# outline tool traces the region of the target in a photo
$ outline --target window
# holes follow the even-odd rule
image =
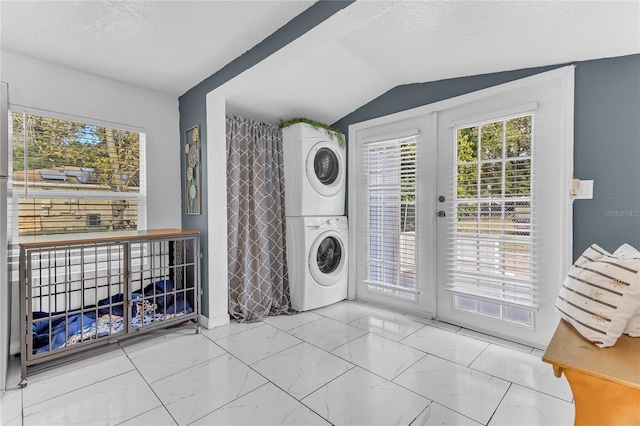
[[[31,235],[145,229],[146,218],[144,158],[145,137],[144,133],[71,120],[24,113],[12,112],[12,180],[14,212],[17,206],[18,229],[19,235]]]
[[[453,279],[449,289],[457,294],[454,299],[455,308],[529,326],[533,325],[531,311],[536,308],[534,277],[534,229],[531,225],[532,211],[532,170],[533,152],[532,127],[533,115],[527,115],[458,129],[455,158],[453,241],[450,263]]]
[[[368,290],[415,301],[417,293],[416,278],[416,240],[415,236],[416,212],[416,144],[415,137],[367,143],[364,149],[368,207],[368,216],[369,257],[368,262],[369,278]]]

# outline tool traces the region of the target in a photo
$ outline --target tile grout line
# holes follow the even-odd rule
[[[268,381],[265,383],[249,391],[248,392],[238,396],[219,407],[210,412],[209,412],[198,418],[189,423],[189,425],[197,422],[221,409],[238,400],[263,387],[272,382]],[[177,422],[175,423],[179,425]]]
[[[243,363],[252,370],[254,371],[270,383],[277,387],[294,399],[330,423],[329,419],[327,419],[315,412],[312,408],[307,406],[302,400],[312,395],[347,373],[355,368],[359,368],[382,379],[386,382],[391,383],[414,394],[433,402],[432,400],[410,389],[408,389],[394,382],[393,379],[388,379],[376,373],[354,363],[313,344],[302,339],[297,338],[301,340],[301,343],[285,349],[261,359],[251,364],[247,364],[240,360]],[[296,346],[301,345],[299,344],[306,343],[319,349],[329,355],[336,357],[352,364],[352,367],[307,394],[299,399],[288,392],[287,390],[283,389],[253,368],[252,365],[263,360]],[[392,342],[400,343],[386,337],[378,335],[369,331],[360,329],[366,333],[357,337],[331,350],[334,350],[340,347],[348,344],[356,340],[369,334],[373,334],[382,338],[384,338]],[[425,354],[419,359],[406,368],[404,371],[423,359],[428,354],[423,351],[417,350]],[[292,335],[287,331],[282,331],[294,337],[297,337]],[[343,324],[349,325],[350,324],[340,322]],[[399,374],[394,377],[395,379]],[[366,315],[361,318],[364,318]],[[407,345],[403,345],[408,347]]]
[[[520,384],[480,370],[471,366],[483,356],[488,354],[488,350],[492,345],[536,357],[539,357],[532,353],[537,349],[525,345],[529,350],[528,352],[519,348],[473,335],[468,335],[463,332],[464,327],[454,331],[406,318],[421,325],[420,327],[399,339],[395,340],[383,335],[352,325],[355,322],[384,311],[363,306],[374,311],[353,319],[349,322],[344,322],[319,313],[315,313],[319,317],[310,322],[285,330],[265,321],[254,327],[221,337],[217,340],[231,337],[268,325],[278,331],[300,341],[296,344],[279,350],[249,364],[240,359],[222,347],[208,335],[202,333],[207,340],[223,351],[220,355],[196,363],[184,369],[155,381],[162,380],[226,355],[234,359],[267,382],[254,388],[195,420],[191,423],[196,422],[226,406],[270,384],[274,386],[303,407],[329,423],[330,421],[305,404],[302,400],[309,397],[356,368],[360,369],[398,387],[430,401],[427,405],[409,424],[415,421],[435,404],[461,416],[477,422],[465,415],[401,385],[394,381],[428,356],[444,360],[458,366],[507,382],[508,386],[485,424],[489,424],[495,416],[507,395],[516,385],[534,392],[574,405],[573,400],[569,401],[560,397],[543,392],[528,385]],[[304,342],[314,348],[321,350],[323,354],[337,358],[351,365],[349,368],[327,382],[308,392],[298,398],[257,371],[252,366],[269,358],[302,345]],[[376,336],[389,341],[400,344],[423,355],[389,379],[338,355],[331,352],[368,336],[369,335]],[[468,365],[459,364],[450,360],[408,345],[404,343],[405,340],[427,326],[438,328],[452,334],[456,334],[487,343],[486,347],[475,356]],[[323,318],[328,319],[348,326],[356,328],[364,333],[330,350],[324,348],[293,335],[290,331],[313,323]],[[63,393],[39,402],[35,405],[110,379],[126,374],[135,370],[157,399],[160,405],[123,421],[118,424],[126,422],[150,412],[161,406],[176,424],[179,424],[148,382],[124,348],[119,348],[132,365],[133,369]],[[20,408],[21,424],[25,425],[24,412],[24,389],[20,389]],[[399,314],[392,312],[387,312],[391,314]]]
[[[102,379],[95,382],[89,383],[79,387],[71,389],[62,393],[57,394],[48,398],[41,400],[26,407],[24,405],[24,392],[28,386],[22,387],[19,389],[15,389],[20,391],[21,397],[21,402],[22,408],[29,408],[68,394],[97,384],[131,372],[137,369],[135,365],[131,362],[133,369],[122,372],[122,373],[107,377]],[[57,368],[60,368],[60,366],[55,366],[50,370],[44,370],[40,372],[32,373],[33,374],[43,374],[49,371],[53,371]],[[123,350],[121,348],[109,352],[115,353],[119,350]],[[126,357],[126,353],[122,352]],[[76,362],[80,362],[84,360],[80,360]],[[73,365],[72,363],[67,365]]]
[[[507,394],[513,385],[513,382],[509,381],[509,385],[506,390],[504,394],[501,398],[496,407],[493,411],[486,424],[486,425],[490,425],[489,424],[495,415],[505,398]]]
[[[347,342],[331,350],[335,350],[338,348],[349,344],[354,341],[364,337],[370,334],[383,338],[396,343],[401,344],[406,347],[423,353],[424,355],[410,365],[406,367],[403,371],[396,375],[395,375],[393,379],[388,379],[366,368],[343,358],[338,355],[333,354],[329,351],[327,351],[323,348],[318,348],[330,354],[338,357],[354,365],[355,366],[321,386],[320,387],[299,400],[303,405],[302,399],[306,398],[328,385],[342,376],[355,368],[359,368],[387,382],[395,385],[420,397],[424,398],[430,402],[425,409],[426,410],[432,404],[436,402],[431,399],[397,383],[394,380],[399,376],[410,368],[417,363],[421,361],[429,355],[442,359],[464,368],[469,368],[469,367],[441,358],[428,352],[425,352],[416,348],[414,348],[403,343],[401,341],[412,334],[422,329],[426,326],[431,326],[428,324],[424,324],[420,323],[422,327],[420,327],[398,341],[389,338],[372,332],[367,330],[359,329],[367,332],[365,334]],[[449,407],[439,404],[443,407],[459,415],[469,418],[469,417]],[[370,315],[375,313],[371,313],[357,319],[354,319],[352,322]],[[350,325],[350,323],[345,323],[337,320],[335,320],[344,324]],[[416,418],[425,411],[423,409]],[[444,330],[452,333],[456,333],[449,330]],[[496,411],[499,406],[499,403],[496,407]],[[504,380],[510,384],[511,386],[511,382]],[[290,396],[294,397],[293,396],[287,392]],[[415,422],[415,419],[411,420]],[[312,343],[306,342],[310,344]],[[328,419],[324,419],[328,421]],[[474,421],[476,420],[470,419]]]
[[[538,393],[544,395],[566,402],[574,404],[573,399],[569,401],[563,398],[533,387],[528,384],[518,383],[506,378],[502,377],[480,370],[476,367],[472,367],[472,364],[493,344],[497,345],[496,346],[519,352],[517,349],[506,347],[493,343],[490,343],[474,360],[467,368],[468,368],[479,373],[485,374],[521,387]],[[522,352],[523,354],[535,356],[535,355],[528,353]]]
[[[147,385],[149,389],[154,395],[160,403],[161,405],[177,426],[179,424],[172,414],[168,409],[162,400],[144,376],[139,370],[138,367],[132,359],[130,358],[128,353],[122,349],[125,355],[129,360],[134,367],[135,370]],[[120,423],[120,424],[130,420],[144,414],[143,412],[137,415]],[[158,407],[156,407],[147,411],[146,413]],[[158,379],[161,380],[163,379]]]
[[[262,359],[251,364],[244,364],[248,367],[264,378],[269,382],[280,389],[288,395],[296,400],[302,404],[301,400],[307,397],[321,388],[325,386],[329,383],[357,366],[357,365],[334,354],[326,350],[301,339],[300,338],[301,342],[289,348],[284,349],[276,353],[270,355]],[[352,365],[349,369],[335,377],[335,378],[313,390],[300,399],[292,395],[286,390],[282,388],[268,378],[252,367],[253,365],[266,359],[272,356],[301,345],[305,343],[313,347],[322,351],[328,355],[332,356],[345,361]]]
[[[301,339],[300,343],[270,355],[251,364],[248,364],[232,354],[228,352],[227,353],[258,375],[266,380],[267,382],[248,392],[237,397],[220,407],[219,407],[203,416],[200,419],[213,413],[223,407],[245,396],[266,385],[271,384],[279,389],[287,395],[306,408],[327,422],[332,424],[330,421],[322,416],[310,407],[300,401],[328,384],[329,382],[322,385],[303,397],[299,399],[275,383],[258,371],[252,367],[252,365],[272,356],[294,347],[299,346],[305,343],[309,343]],[[352,367],[335,378],[330,381],[332,381],[354,368],[357,366],[353,365]],[[327,353],[328,353],[321,348],[317,348]]]
[[[292,335],[287,331],[279,329],[275,326],[268,324],[277,330],[301,341],[294,345],[271,354],[250,364],[247,363],[220,346],[216,345],[226,352],[226,354],[232,357],[252,371],[267,381],[267,382],[237,397],[212,411],[197,419],[193,423],[211,414],[237,400],[269,384],[271,384],[276,387],[303,406],[329,423],[332,424],[328,419],[326,419],[310,407],[309,407],[300,400],[305,398],[328,384],[328,383],[322,385],[305,396],[299,399],[292,395],[286,390],[282,388],[252,367],[252,365],[268,358],[305,343],[309,344],[321,350],[330,355],[336,356],[331,354],[322,348],[320,348]],[[257,326],[251,329],[232,334],[235,335],[258,328],[260,326]],[[356,367],[352,362],[353,366],[338,376],[336,378]],[[205,335],[213,344],[217,343]],[[230,336],[225,336],[220,339],[224,338]]]

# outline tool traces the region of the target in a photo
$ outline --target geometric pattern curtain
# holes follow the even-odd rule
[[[262,321],[269,315],[290,314],[290,301],[288,275],[286,260],[286,234],[284,200],[284,184],[281,131],[278,127],[240,117],[227,116],[228,255],[229,275],[229,312],[232,318],[240,322]]]

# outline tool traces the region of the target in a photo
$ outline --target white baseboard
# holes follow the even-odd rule
[[[226,325],[230,323],[230,319],[228,314],[224,314],[226,315],[221,315],[213,318],[209,318],[202,315],[200,315],[199,320],[199,324],[205,328],[210,329],[221,326]]]

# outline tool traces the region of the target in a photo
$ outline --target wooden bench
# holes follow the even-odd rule
[[[614,346],[607,348],[600,348],[585,339],[567,321],[561,320],[542,358],[544,362],[552,364],[555,376],[560,378],[563,372],[569,383],[573,392],[575,407],[575,425],[640,425],[640,339],[622,335]]]

